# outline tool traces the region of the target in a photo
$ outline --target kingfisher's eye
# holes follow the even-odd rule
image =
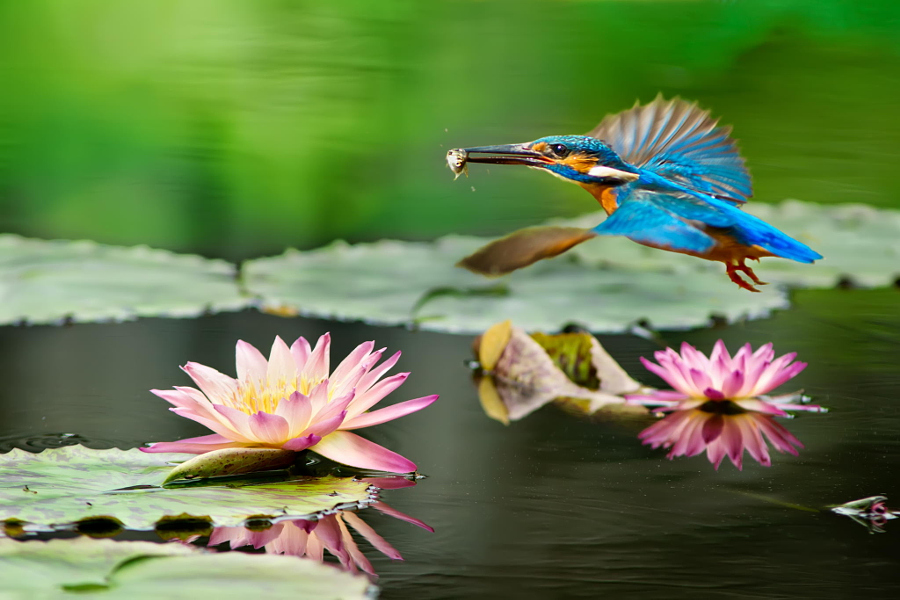
[[[568,147],[563,144],[553,144],[551,147],[552,152],[559,157],[563,157],[567,155],[569,151]]]

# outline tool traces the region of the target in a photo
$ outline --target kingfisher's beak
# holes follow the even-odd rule
[[[478,163],[522,165],[533,166],[542,166],[554,162],[542,154],[533,150],[526,144],[511,144],[504,145],[487,146],[459,149],[455,152],[463,153],[467,162]]]

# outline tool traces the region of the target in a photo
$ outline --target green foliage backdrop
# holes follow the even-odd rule
[[[43,238],[86,238],[113,244],[138,244],[236,259],[280,252],[285,247],[312,248],[332,240],[427,239],[452,232],[496,235],[553,216],[570,216],[596,208],[580,190],[534,173],[482,169],[454,183],[442,160],[445,150],[453,146],[521,141],[547,134],[588,131],[602,116],[662,93],[697,99],[734,126],[755,177],[758,201],[864,202],[883,207],[899,204],[894,152],[900,139],[900,5],[893,1],[817,0],[737,2],[540,2],[466,1],[421,3],[410,0],[314,2],[227,0],[141,2],[134,0],[0,1],[0,230]]]

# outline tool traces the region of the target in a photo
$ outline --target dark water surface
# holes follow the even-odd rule
[[[368,437],[413,459],[428,477],[415,488],[385,493],[389,504],[434,526],[434,534],[368,510],[364,518],[403,554],[406,562],[392,562],[361,543],[379,575],[383,598],[857,598],[887,598],[900,596],[900,523],[888,522],[885,534],[870,535],[862,526],[821,509],[868,495],[885,494],[900,506],[900,308],[900,290],[801,292],[795,295],[796,308],[764,320],[715,329],[662,334],[668,345],[686,340],[707,352],[719,336],[733,349],[747,341],[756,345],[773,340],[777,354],[794,351],[810,366],[787,386],[787,391],[801,387],[832,412],[800,416],[786,425],[806,446],[797,457],[773,453],[773,467],[764,468],[747,458],[742,472],[726,461],[717,473],[704,457],[666,461],[664,453],[641,446],[635,435],[653,419],[590,422],[549,406],[507,427],[484,416],[464,363],[470,356],[471,338],[301,319],[286,319],[250,312],[186,320],[145,319],[134,323],[0,329],[0,348],[5,376],[0,398],[2,446],[41,446],[45,433],[75,433],[97,446],[123,446],[203,434],[204,428],[165,410],[168,405],[146,390],[190,383],[177,367],[190,359],[233,374],[233,346],[238,337],[266,349],[275,335],[313,337],[332,330],[336,357],[368,338],[405,353],[397,369],[414,373],[390,401],[440,392],[442,399],[426,410],[365,432]],[[660,347],[652,341],[632,336],[602,336],[601,341],[632,375],[651,385],[661,383],[643,370],[638,359]]]

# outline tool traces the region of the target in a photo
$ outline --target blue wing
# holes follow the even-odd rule
[[[596,234],[607,235],[622,235],[637,242],[678,251],[686,251],[701,254],[711,249],[715,244],[715,240],[696,227],[654,201],[654,196],[663,196],[655,193],[640,192],[623,202],[617,210],[593,230]]]
[[[602,223],[592,230],[599,235],[622,235],[637,242],[677,251],[684,251],[701,255],[715,247],[716,241],[704,231],[710,228],[729,236],[741,244],[748,246],[760,246],[777,256],[805,263],[809,263],[822,257],[808,247],[761,220],[740,210],[728,202],[712,197],[702,200],[688,194],[670,194],[636,189],[623,198],[618,209]]]
[[[688,188],[738,203],[745,202],[752,194],[751,179],[734,140],[730,138],[731,127],[717,127],[717,121],[712,119],[709,112],[700,109],[696,103],[689,103],[678,98],[667,101],[660,95],[653,102],[607,117],[588,134],[607,143],[628,163],[659,175]]]

